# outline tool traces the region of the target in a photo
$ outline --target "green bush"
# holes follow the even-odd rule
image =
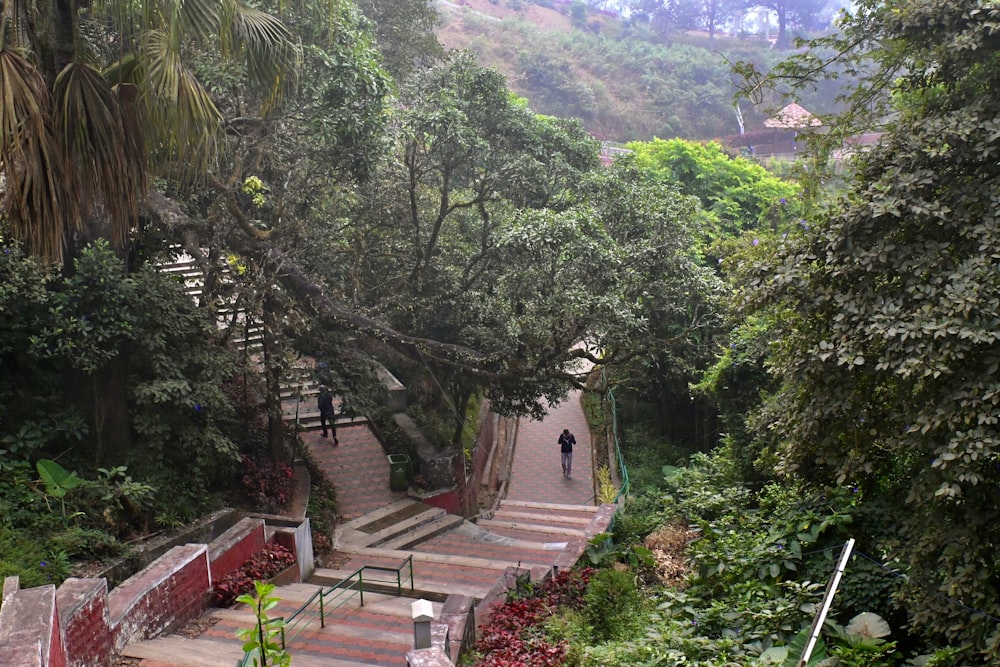
[[[69,575],[70,563],[66,553],[56,548],[46,540],[37,538],[37,536],[25,537],[8,530],[0,530],[0,581],[9,576],[19,576],[22,589],[49,584],[58,585]]]
[[[62,532],[55,534],[51,539],[51,544],[54,549],[65,554],[69,559],[103,560],[121,555],[125,550],[123,546],[109,534],[100,530],[78,527],[71,527]]]
[[[634,574],[629,570],[615,567],[598,571],[589,582],[584,598],[585,602],[584,615],[588,624],[593,630],[594,639],[603,641],[627,637],[634,626],[643,606],[642,599],[637,588]]]

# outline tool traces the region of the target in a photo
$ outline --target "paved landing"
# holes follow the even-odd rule
[[[354,424],[337,427],[339,446],[333,446],[333,438],[323,438],[319,429],[300,433],[303,442],[336,489],[338,511],[343,521],[348,521],[407,497],[405,491],[394,492],[389,487],[389,466],[387,457],[380,443],[367,424]]]
[[[593,505],[595,500],[589,431],[580,402],[581,391],[570,392],[566,401],[555,407],[550,407],[548,413],[542,421],[527,419],[520,420],[507,496],[509,500],[586,505]],[[568,428],[576,440],[571,478],[565,478],[562,473],[558,438],[564,428]]]

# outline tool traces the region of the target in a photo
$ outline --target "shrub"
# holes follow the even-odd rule
[[[593,575],[594,569],[586,568],[578,571],[564,571],[534,588],[531,595],[523,597],[512,597],[494,610],[489,622],[483,626],[480,640],[476,643],[476,651],[481,657],[474,663],[474,667],[498,667],[512,665],[531,665],[535,667],[556,667],[563,664],[568,648],[568,640],[550,637],[546,630],[546,625],[555,611],[561,608],[581,609],[584,603],[583,598],[587,583]]]
[[[59,585],[69,575],[70,565],[65,552],[40,539],[18,535],[11,531],[0,529],[0,581],[8,576],[20,576],[20,587],[27,588],[50,584]]]
[[[642,607],[642,601],[635,583],[635,575],[629,570],[615,567],[598,571],[590,581],[584,597],[585,603],[584,614],[593,631],[595,638],[602,640],[608,640],[625,637],[634,619]]]
[[[276,575],[291,565],[295,563],[295,557],[288,549],[276,543],[267,543],[264,548],[257,552],[236,571],[219,581],[213,582],[213,592],[212,599],[215,606],[226,607],[231,606],[239,596],[254,591],[255,587],[254,582],[266,580]]]
[[[79,527],[71,527],[52,536],[51,543],[56,550],[64,552],[70,559],[103,560],[121,555],[125,549],[122,544],[106,532],[101,530]]]
[[[243,456],[243,474],[242,481],[247,492],[251,499],[261,507],[264,511],[273,512],[283,508],[291,499],[293,484],[293,472],[291,467],[286,463],[254,458],[249,456]]]

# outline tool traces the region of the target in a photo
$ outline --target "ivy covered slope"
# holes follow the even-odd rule
[[[873,74],[854,95],[845,123],[873,122],[861,112],[876,108],[878,120],[889,118],[881,145],[865,156],[848,195],[821,218],[820,225],[800,240],[760,250],[745,274],[744,311],[770,322],[768,365],[779,384],[757,415],[758,428],[774,435],[779,468],[814,481],[845,480],[860,485],[868,498],[899,509],[900,535],[879,545],[885,556],[905,566],[910,578],[900,597],[916,631],[970,650],[977,661],[1000,659],[998,553],[1000,522],[1000,243],[996,193],[1000,180],[1000,36],[1000,6],[967,1],[915,0],[890,7],[871,2],[860,3],[838,43],[850,65],[870,67]],[[802,78],[812,67],[801,62],[785,71]]]

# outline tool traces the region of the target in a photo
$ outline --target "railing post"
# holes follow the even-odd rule
[[[364,607],[364,594],[363,573],[363,569],[358,571],[359,590],[360,606]]]
[[[413,562],[413,558],[412,554],[408,557],[409,569],[410,579],[411,591],[414,590],[414,579]]]
[[[324,600],[325,595],[323,591],[321,590],[319,598],[321,628],[325,628]]]
[[[411,605],[411,613],[414,624],[414,649],[425,649],[431,647],[431,630],[430,626],[433,619],[433,610],[431,601],[423,599],[415,600]]]

